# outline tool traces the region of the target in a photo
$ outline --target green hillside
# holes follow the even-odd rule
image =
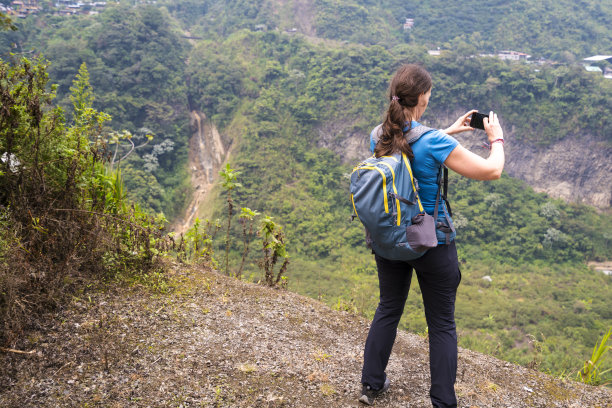
[[[98,107],[114,116],[108,131],[127,129],[143,140],[147,128],[155,135],[153,142],[130,156],[121,166],[131,195],[151,210],[177,217],[183,208],[189,191],[187,169],[188,111],[202,110],[232,141],[231,166],[241,171],[238,181],[243,185],[232,194],[237,207],[248,206],[272,217],[285,228],[291,260],[288,287],[341,308],[372,316],[377,300],[375,265],[364,247],[362,226],[349,222],[348,178],[352,166],[338,155],[350,135],[367,135],[384,111],[386,86],[395,68],[404,62],[421,61],[434,76],[434,91],[425,120],[438,127],[449,125],[437,119],[473,108],[497,110],[505,126],[514,128],[515,140],[544,145],[581,133],[612,144],[612,114],[607,107],[612,96],[612,81],[586,73],[579,65],[539,66],[506,63],[493,58],[470,58],[475,51],[494,51],[476,43],[474,31],[496,32],[508,26],[490,18],[463,24],[469,6],[452,18],[447,30],[433,24],[443,17],[427,9],[436,3],[417,7],[408,2],[358,3],[349,1],[279,2],[205,2],[195,1],[168,2],[164,8],[119,6],[107,8],[100,16],[26,19],[17,32],[0,35],[0,44],[42,53],[51,60],[50,77],[58,85],[58,102],[67,106],[67,89],[82,61],[88,65]],[[504,176],[499,181],[483,183],[452,177],[450,199],[456,214],[463,279],[456,305],[461,345],[560,374],[572,374],[587,356],[598,337],[612,324],[609,300],[611,278],[586,267],[585,260],[610,260],[610,216],[587,207],[571,205],[538,194],[522,182]],[[594,53],[602,36],[592,39],[587,30],[578,36],[557,36],[545,26],[537,33],[549,41],[515,39],[505,31],[498,36],[509,42],[504,47],[527,51],[551,57],[562,55],[565,44],[577,54]],[[423,334],[425,325],[419,297],[412,294],[401,326]],[[281,31],[294,27],[297,8],[308,17],[313,33],[328,40]],[[507,2],[497,8],[519,17],[541,9],[523,2]],[[240,261],[240,226],[234,222],[231,266]],[[220,188],[214,191],[214,216],[223,220],[225,202]],[[409,10],[414,10],[415,28],[407,36],[400,28]],[[452,50],[439,57],[428,56],[427,49],[437,44]],[[203,38],[190,45],[182,36],[181,29]],[[253,251],[248,268],[254,279],[259,276]],[[550,5],[552,16],[565,2]],[[431,19],[426,31],[418,18]],[[216,242],[219,261],[224,243]],[[444,6],[449,16],[456,5]],[[525,35],[529,30],[520,29],[514,34]],[[469,27],[458,33],[450,28]]]
[[[86,63],[91,76],[91,82],[96,94],[94,107],[113,116],[108,131],[130,131],[137,146],[146,142],[145,134],[153,134],[153,141],[142,148],[135,150],[123,164],[123,174],[131,195],[147,208],[159,212],[163,210],[168,217],[175,217],[183,210],[189,189],[186,167],[189,133],[187,88],[185,81],[185,61],[188,54],[188,43],[169,23],[169,16],[155,7],[141,7],[117,6],[108,8],[98,17],[76,16],[70,18],[44,15],[37,19],[33,17],[17,22],[19,30],[0,34],[0,48],[25,51],[17,52],[14,57],[41,54],[50,61],[49,75],[53,83],[57,84],[57,103],[70,113],[69,89],[81,63]],[[119,158],[128,153],[132,145],[125,139],[117,153]]]
[[[225,36],[239,29],[254,29],[261,25],[271,29],[289,30],[293,28],[320,37],[366,44],[379,44],[392,45],[407,42],[454,50],[462,48],[477,52],[490,52],[511,49],[532,54],[534,58],[541,57],[564,61],[571,61],[592,55],[609,53],[612,36],[608,26],[612,18],[612,6],[609,1],[592,1],[551,0],[536,2],[524,0],[498,1],[484,3],[472,0],[462,1],[430,0],[426,1],[404,0],[306,0],[284,0],[234,1],[230,3],[220,0],[166,1],[165,6],[195,32]],[[411,29],[404,31],[403,26],[406,18],[411,18],[415,21]]]
[[[348,47],[335,49],[317,46],[279,34],[242,32],[231,36],[222,44],[204,43],[194,49],[195,60],[211,62],[222,48],[245,59],[243,66],[248,81],[243,90],[259,84],[257,98],[244,93],[233,101],[235,114],[227,129],[242,129],[232,157],[233,166],[243,172],[239,180],[243,186],[234,193],[236,202],[272,215],[286,228],[291,256],[290,288],[325,300],[336,307],[360,312],[371,316],[376,305],[376,281],[374,264],[363,243],[363,231],[359,223],[349,223],[351,210],[347,200],[350,165],[343,165],[339,156],[327,149],[318,147],[318,131],[324,124],[339,121],[344,132],[367,132],[378,121],[386,83],[397,59],[380,47]],[[572,206],[536,193],[522,182],[505,177],[495,182],[473,182],[455,176],[451,181],[451,198],[459,226],[458,243],[463,264],[464,282],[459,292],[457,315],[462,345],[558,373],[571,371],[611,322],[608,304],[610,278],[587,269],[583,262],[588,259],[608,259],[610,218],[584,206]],[[435,76],[448,80],[435,82],[434,96],[444,101],[457,93],[443,86],[449,82],[461,88],[466,99],[479,90],[442,75],[439,60],[428,59],[420,48],[404,48],[402,55],[426,61]],[[418,297],[413,295],[402,324],[413,331],[424,332],[426,326]],[[490,60],[489,64],[506,75],[521,75],[516,68]],[[513,97],[500,91],[498,102],[503,113],[505,103],[512,104]],[[432,98],[432,110],[425,115],[430,120],[444,109]],[[223,199],[219,196],[216,216],[223,217]],[[336,134],[336,143],[342,146],[343,134]],[[448,70],[448,74],[461,75],[461,69]],[[577,80],[585,76],[579,71],[574,71]],[[237,258],[240,247],[237,241],[234,249]],[[542,96],[552,106],[550,94]]]

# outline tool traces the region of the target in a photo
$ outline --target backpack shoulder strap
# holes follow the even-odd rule
[[[419,125],[414,128],[411,128],[408,133],[405,134],[407,141],[411,144],[417,141],[421,136],[430,131],[435,129],[423,125]]]
[[[454,225],[450,219],[452,216],[452,211],[447,198],[448,180],[448,169],[442,164],[439,169],[437,180],[438,186],[434,210],[434,219],[436,223],[436,228],[441,230],[446,235],[446,244],[450,244],[450,234],[455,231]],[[445,202],[444,215],[447,225],[437,221],[438,219],[439,204],[441,199]]]
[[[417,141],[421,136],[430,131],[435,129],[423,125],[419,125],[414,128],[412,128],[404,135],[407,139],[408,143],[413,143]],[[380,124],[374,128],[370,134],[370,139],[374,146],[377,144],[382,134],[382,124]]]

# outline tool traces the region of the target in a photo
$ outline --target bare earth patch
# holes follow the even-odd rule
[[[363,346],[369,325],[365,319],[348,313],[335,311],[316,301],[293,293],[231,279],[209,270],[177,267],[171,277],[170,294],[159,294],[140,287],[114,287],[77,299],[49,319],[44,326],[14,347],[37,351],[30,355],[0,352],[0,407],[194,407],[357,407]],[[460,407],[611,407],[612,391],[564,381],[478,353],[460,349],[457,389]],[[429,369],[426,339],[400,331],[387,372],[391,382],[391,390],[376,402],[377,407],[428,407]]]

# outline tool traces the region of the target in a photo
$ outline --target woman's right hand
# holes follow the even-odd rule
[[[504,138],[503,131],[499,122],[497,115],[491,110],[488,118],[483,118],[484,129],[487,135],[489,142],[493,142],[495,140]]]

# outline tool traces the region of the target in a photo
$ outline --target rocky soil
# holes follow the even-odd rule
[[[320,302],[279,289],[272,289],[226,277],[202,268],[175,266],[168,283],[158,282],[156,291],[140,286],[112,285],[75,297],[69,305],[48,318],[42,326],[13,347],[32,354],[23,354],[5,350],[0,352],[0,407],[357,407],[362,351],[369,322],[360,317],[331,309]],[[456,389],[460,407],[612,407],[612,391],[561,380],[478,353],[460,349]],[[429,382],[427,340],[414,334],[400,331],[387,372],[391,380],[391,390],[376,402],[377,407],[427,407]]]

